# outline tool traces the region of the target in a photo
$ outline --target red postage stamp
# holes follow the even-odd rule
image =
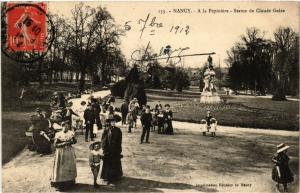
[[[28,51],[43,52],[47,50],[47,45],[45,45],[45,41],[47,36],[46,21],[46,3],[38,2],[40,3],[34,3],[28,4],[29,6],[23,6],[13,3],[8,3],[7,6],[13,8],[7,14],[7,46],[10,50],[17,51]]]

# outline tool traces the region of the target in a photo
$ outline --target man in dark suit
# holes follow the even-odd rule
[[[126,124],[126,119],[128,112],[128,105],[125,99],[122,105],[121,104],[121,108],[120,111],[121,109],[122,119],[122,125],[125,124]]]
[[[94,141],[93,128],[93,126],[95,122],[96,118],[96,114],[95,112],[92,108],[91,104],[89,104],[88,103],[87,108],[84,112],[84,116],[86,127],[85,137],[85,141],[88,142],[88,133],[90,133],[90,137],[91,141]]]
[[[98,103],[97,99],[93,98],[91,100],[92,105],[92,109],[94,110],[96,117],[95,116],[97,126],[99,131],[101,128],[102,130],[102,126],[101,122],[100,117],[101,108],[99,102]]]
[[[141,143],[143,143],[145,135],[146,133],[146,143],[149,143],[150,128],[152,123],[152,115],[150,111],[150,106],[147,106],[144,113],[142,113],[141,117],[141,121],[143,130],[141,138]]]

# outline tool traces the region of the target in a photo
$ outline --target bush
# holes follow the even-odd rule
[[[272,100],[278,101],[282,101],[287,100],[286,98],[284,89],[280,87],[278,87],[275,91],[273,95]]]
[[[147,103],[147,98],[145,90],[143,84],[140,83],[140,84],[129,83],[126,89],[124,99],[128,102],[132,100],[133,98],[137,98],[140,106],[148,104]]]
[[[124,96],[127,85],[126,81],[124,80],[122,80],[118,82],[113,85],[110,89],[112,95],[116,97],[120,97],[123,98]]]

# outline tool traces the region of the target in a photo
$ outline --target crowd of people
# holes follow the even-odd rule
[[[116,126],[117,122],[121,121],[122,125],[128,128],[128,133],[133,132],[133,128],[137,128],[137,121],[139,115],[142,128],[140,143],[149,143],[150,132],[156,132],[159,134],[174,134],[172,122],[173,118],[173,113],[169,104],[163,106],[159,100],[153,109],[147,105],[140,106],[136,97],[128,103],[125,99],[120,108],[115,108],[114,104],[115,99],[112,97],[106,101],[100,98],[95,98],[91,96],[88,101],[81,101],[80,108],[72,109],[73,102],[68,102],[62,94],[55,93],[50,106],[52,113],[48,113],[37,108],[31,118],[31,125],[27,132],[32,141],[30,141],[29,148],[40,153],[40,155],[49,154],[55,149],[54,163],[51,178],[51,185],[58,188],[65,188],[74,184],[77,176],[76,162],[76,158],[74,150],[72,146],[77,143],[76,135],[85,133],[85,142],[89,142],[89,137],[92,142],[89,146],[90,151],[89,158],[89,163],[93,176],[94,186],[98,186],[97,182],[98,174],[108,184],[112,184],[123,176],[121,160],[123,158],[122,151],[122,132],[120,128]],[[272,160],[274,164],[272,172],[272,178],[277,184],[278,189],[283,185],[284,191],[287,191],[287,184],[293,182],[294,178],[288,164],[290,159],[287,154],[288,145],[280,144],[276,153]],[[201,120],[200,126],[203,132],[211,132],[212,136],[216,136],[217,122],[208,110],[205,119]],[[103,129],[101,140],[95,141],[95,126],[97,131]],[[120,111],[121,117],[115,112]],[[101,167],[99,165],[103,162]]]
[[[143,143],[146,135],[146,143],[149,143],[149,139],[150,131],[154,132],[157,130],[157,134],[167,134],[171,135],[174,134],[172,122],[173,117],[173,113],[171,109],[169,104],[166,104],[163,109],[163,105],[162,105],[159,100],[152,110],[150,106],[143,105],[141,108],[136,97],[128,103],[124,100],[120,108],[122,119],[122,125],[128,125],[128,133],[132,133],[132,128],[137,128],[137,118],[140,114],[140,119],[143,131],[142,130],[141,141],[139,142]]]

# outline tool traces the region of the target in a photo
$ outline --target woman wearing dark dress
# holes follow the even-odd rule
[[[167,104],[165,106],[166,109],[164,113],[164,119],[166,124],[165,133],[165,134],[169,134],[172,135],[173,133],[172,118],[173,120],[173,113],[170,109],[170,106],[171,105]]]
[[[102,138],[102,145],[104,157],[103,158],[103,165],[101,174],[101,178],[107,181],[107,184],[110,184],[120,179],[123,175],[121,160],[122,156],[121,154],[122,150],[122,134],[121,129],[115,126],[115,122],[116,122],[114,118],[110,118],[106,120],[109,124],[109,126],[104,130]]]
[[[272,162],[276,163],[275,164],[272,171],[272,178],[276,183],[277,181],[277,186],[278,190],[280,188],[280,184],[283,184],[284,190],[286,193],[287,191],[287,184],[293,182],[294,179],[293,174],[290,169],[289,166],[289,161],[290,159],[287,154],[287,149],[290,147],[283,143],[277,146],[278,149],[276,155],[273,157]]]

